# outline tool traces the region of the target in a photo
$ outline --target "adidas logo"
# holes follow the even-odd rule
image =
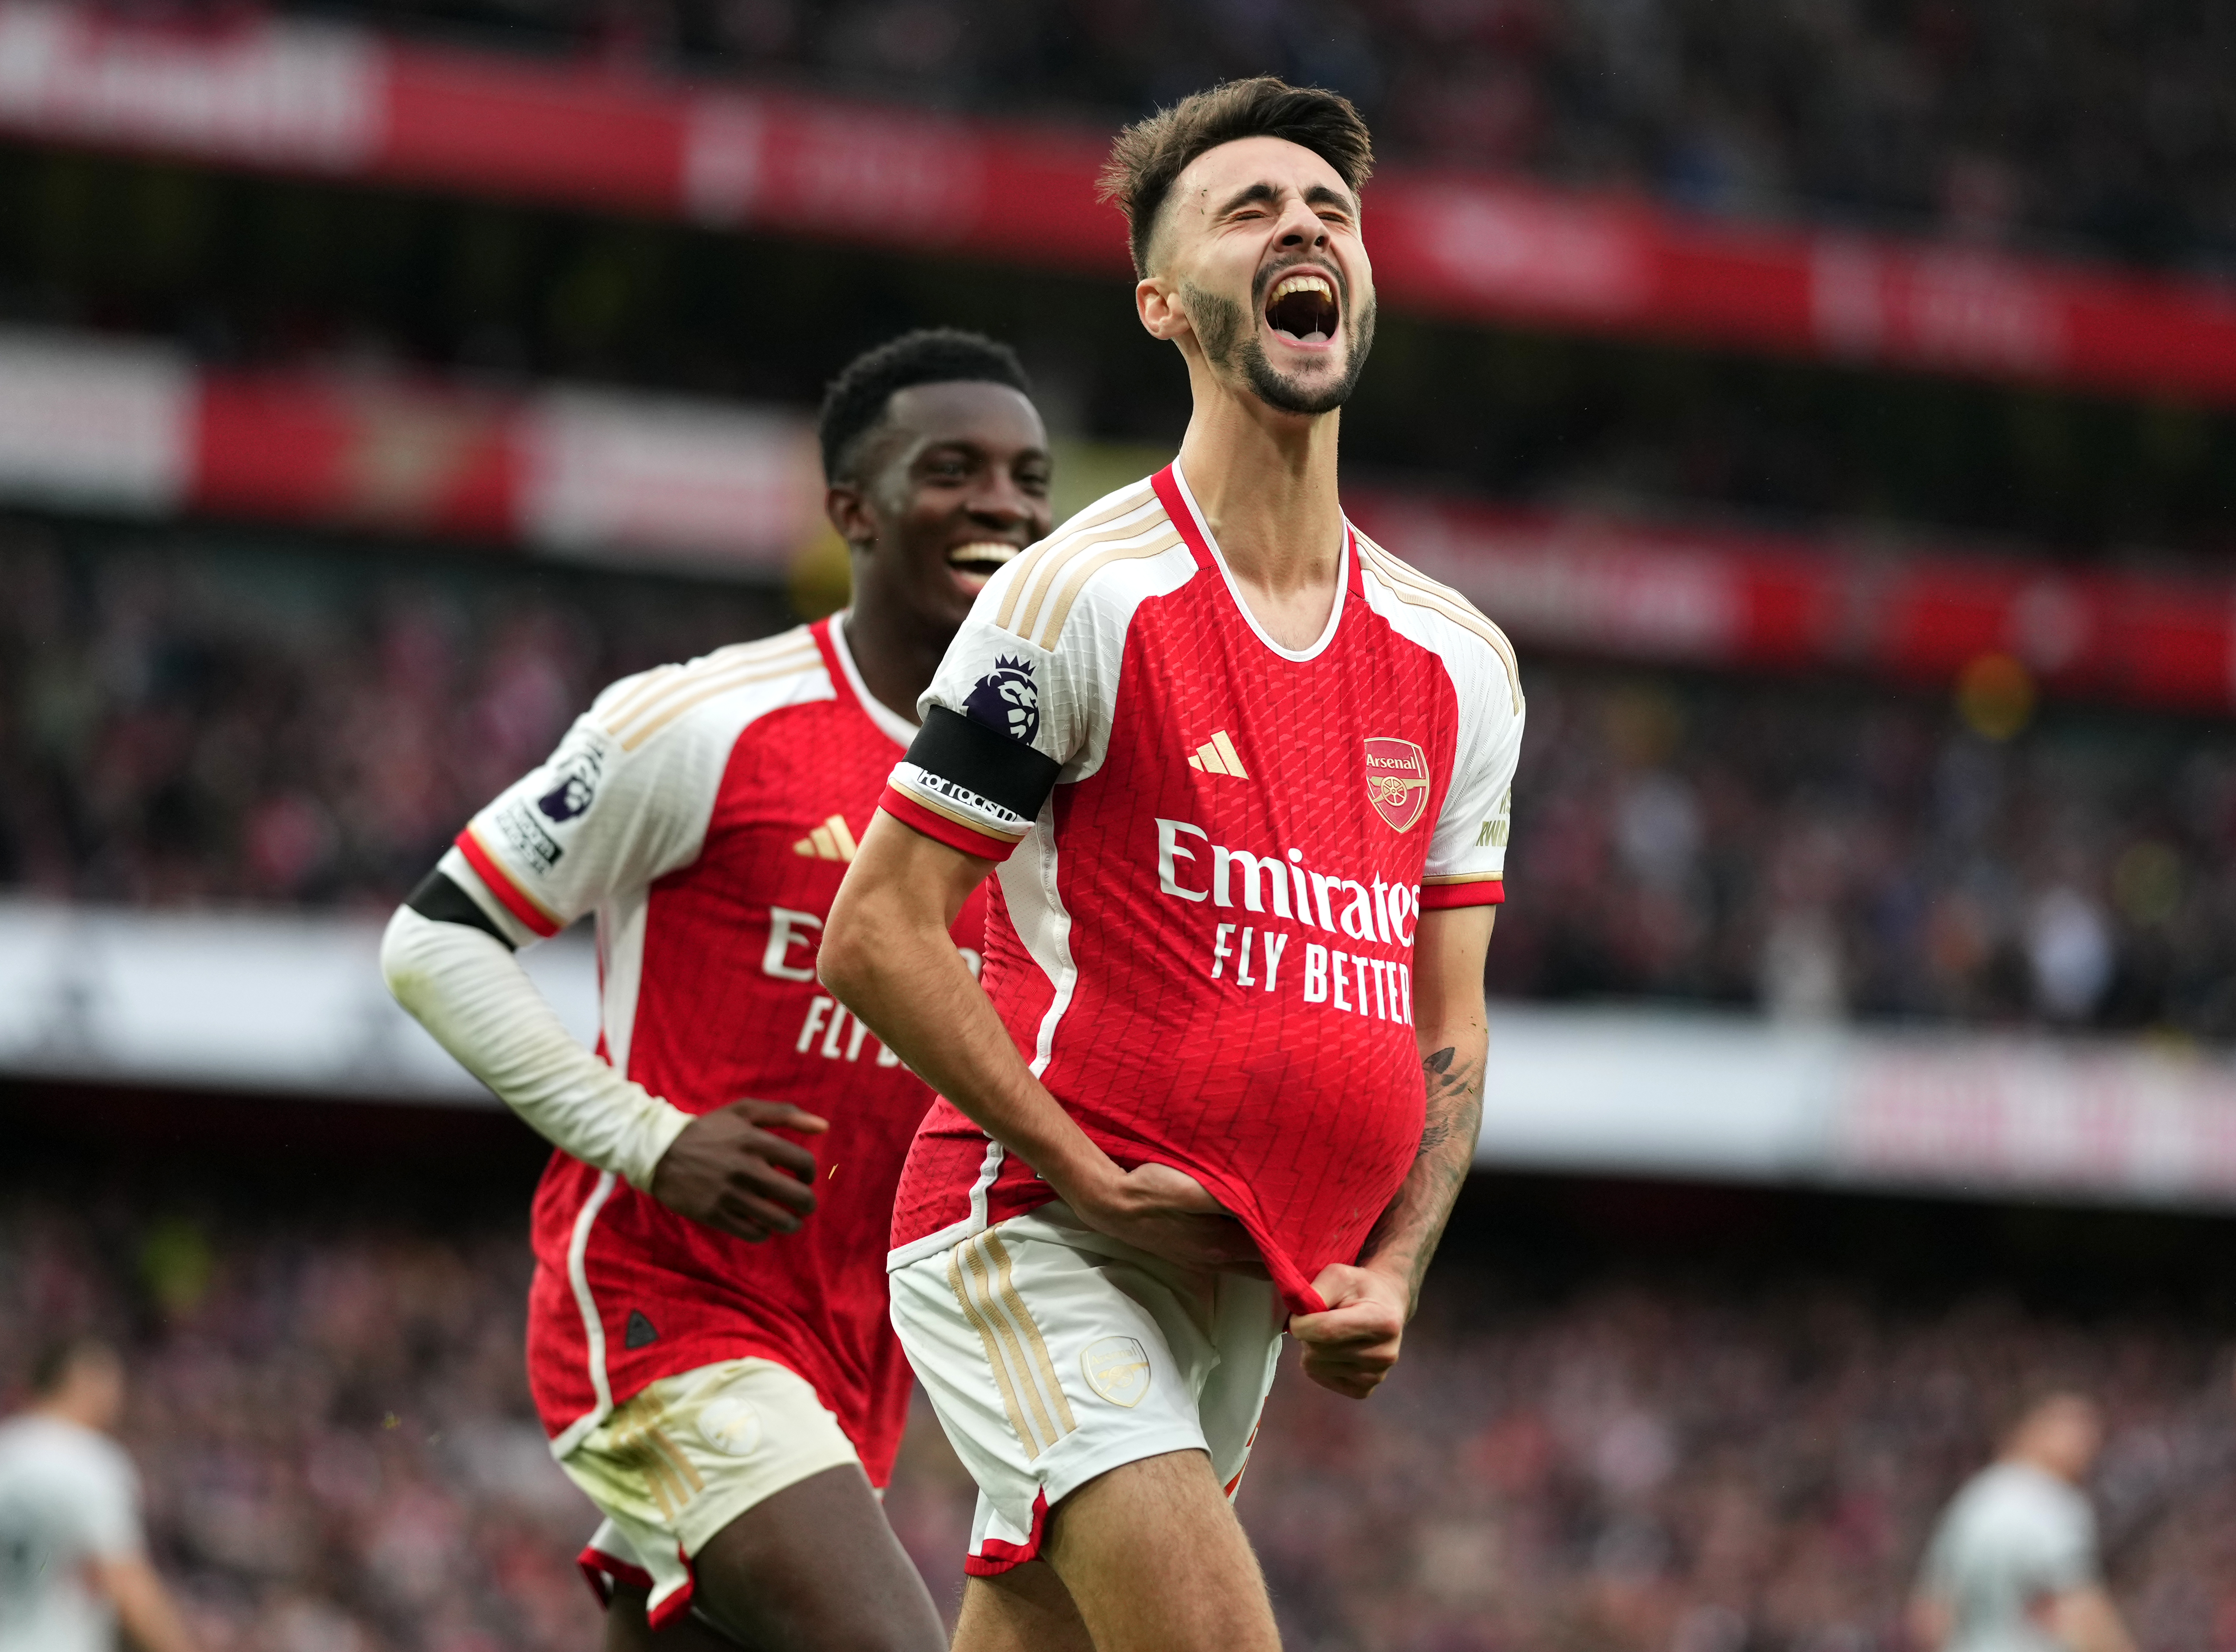
[[[794,853],[800,856],[847,863],[855,858],[858,846],[843,817],[834,813],[806,837],[795,842],[792,847]]]
[[[1188,767],[1201,772],[1238,778],[1248,778],[1239,754],[1227,732],[1223,729],[1218,731],[1187,760]]]

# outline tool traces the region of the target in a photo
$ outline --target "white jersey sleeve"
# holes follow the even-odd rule
[[[1175,589],[1196,572],[1192,556],[1147,479],[1101,500],[1002,569],[981,592],[917,707],[923,729],[894,773],[881,806],[915,828],[973,855],[1003,859],[1032,827],[1054,786],[1082,779],[1098,767],[1107,752],[1127,631],[1140,602]]]
[[[1362,535],[1355,535],[1370,602],[1403,632],[1430,648],[1444,663],[1454,689],[1459,719],[1451,777],[1427,854],[1420,893],[1424,910],[1497,903],[1504,898],[1505,854],[1510,823],[1511,792],[1527,716],[1514,649],[1501,630],[1457,592],[1429,580]]]
[[[744,718],[737,690],[765,685],[780,694],[797,682],[806,691],[828,694],[814,639],[804,627],[769,640],[718,651],[686,665],[665,667],[615,682],[574,724],[550,757],[478,812],[440,862],[440,870],[469,892],[516,945],[555,934],[621,889],[640,888],[697,858],[703,846],[730,752]]]

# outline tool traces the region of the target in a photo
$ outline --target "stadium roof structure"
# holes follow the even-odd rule
[[[333,24],[251,20],[186,31],[122,21],[47,0],[0,0],[0,131],[30,140],[356,181],[411,185],[920,253],[1123,276],[1124,237],[1092,189],[1107,135],[1069,128],[1029,128],[401,42]],[[1371,194],[1377,276],[1387,306],[1424,316],[1697,343],[1870,365],[2236,404],[2236,290],[2225,285],[1829,231],[1759,228],[1681,215],[1632,198],[1565,193],[1490,175],[1391,168],[1378,174]]]

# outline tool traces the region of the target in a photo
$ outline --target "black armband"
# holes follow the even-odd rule
[[[482,931],[497,939],[510,950],[516,950],[513,942],[504,934],[492,918],[462,888],[438,868],[430,872],[407,898],[405,905],[422,916],[434,921],[455,923]]]
[[[933,707],[907,752],[907,761],[929,774],[951,781],[1028,821],[1035,819],[1057,781],[1061,764],[1034,747],[947,708]]]

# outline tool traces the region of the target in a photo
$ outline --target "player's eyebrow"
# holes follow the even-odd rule
[[[1279,201],[1286,188],[1266,181],[1259,181],[1246,187],[1231,197],[1220,207],[1218,215],[1223,217],[1246,205]],[[1314,184],[1302,192],[1301,198],[1306,205],[1315,207],[1332,205],[1348,214],[1356,214],[1356,204],[1346,194],[1324,184]]]
[[[1259,181],[1246,187],[1229,199],[1220,207],[1218,215],[1223,217],[1245,205],[1278,201],[1281,192],[1280,188],[1270,182]]]

